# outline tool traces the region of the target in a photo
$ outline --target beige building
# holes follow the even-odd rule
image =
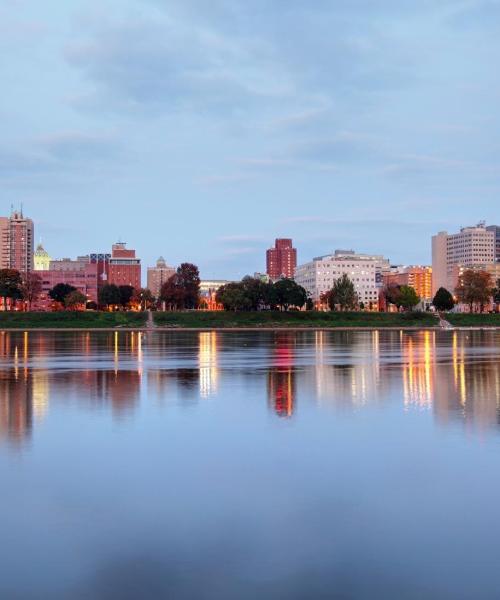
[[[50,264],[52,259],[41,243],[37,247],[34,254],[34,271],[45,271],[49,270]]]
[[[21,272],[28,272],[33,270],[34,262],[34,225],[32,220],[24,217],[22,211],[13,211],[10,217],[0,217],[0,268],[6,268],[15,269]]]
[[[152,293],[155,298],[158,298],[160,294],[161,288],[166,281],[176,272],[175,268],[167,265],[164,258],[160,257],[157,262],[155,267],[148,267],[147,272],[147,287]]]
[[[447,232],[441,232],[432,237],[432,260],[433,280],[432,291],[433,297],[441,286],[453,293],[458,282],[457,275],[460,268],[474,267],[478,265],[485,265],[495,263],[495,233],[488,230],[482,221],[477,226],[462,228],[459,233],[449,235]]]

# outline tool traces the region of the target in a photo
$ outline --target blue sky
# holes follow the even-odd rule
[[[171,265],[187,260],[199,264],[203,277],[234,278],[265,269],[264,252],[276,236],[293,237],[301,263],[339,247],[384,254],[397,264],[429,262],[431,233],[485,220],[500,222],[500,77],[500,2],[490,0],[89,0],[0,0],[0,68],[2,73],[0,160],[1,213],[22,202],[46,248],[56,258],[106,250],[120,237],[136,249],[146,265],[162,254]]]

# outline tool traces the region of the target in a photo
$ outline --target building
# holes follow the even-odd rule
[[[162,286],[171,276],[175,274],[176,270],[174,267],[168,266],[164,258],[160,257],[157,261],[155,267],[148,267],[147,272],[147,287],[152,293],[155,298],[159,297]]]
[[[89,262],[84,263],[78,261],[72,261],[74,264],[74,268],[56,269],[37,271],[42,280],[42,290],[40,296],[32,303],[32,310],[50,310],[53,305],[53,301],[49,295],[50,290],[58,284],[62,283],[71,285],[87,297],[87,301],[97,303],[98,299],[98,278],[97,265]]]
[[[24,217],[22,211],[13,211],[10,217],[0,217],[0,268],[6,268],[15,269],[22,273],[30,272],[34,267],[34,226],[32,220]]]
[[[458,269],[493,263],[495,259],[495,232],[487,229],[482,221],[476,226],[462,228],[459,233],[449,235],[447,232],[441,232],[432,237],[432,270],[433,274],[432,295],[433,297],[439,288],[443,287],[453,293],[458,283],[457,274]]]
[[[392,267],[390,272],[384,275],[383,280],[385,286],[407,286],[412,287],[423,301],[428,301],[432,300],[432,268],[429,266],[399,266],[397,267]]]
[[[199,289],[200,303],[207,310],[222,310],[223,306],[216,302],[216,294],[219,288],[231,282],[227,280],[201,280]]]
[[[98,287],[100,288],[109,282],[109,269],[111,254],[107,253],[92,253],[89,255],[90,263],[95,264],[97,269]]]
[[[54,271],[75,271],[84,269],[86,265],[90,263],[90,259],[89,256],[81,256],[74,260],[68,258],[64,258],[55,260],[51,260],[49,264],[49,270]]]
[[[50,266],[51,258],[48,252],[46,251],[41,243],[39,243],[35,251],[34,256],[34,270],[36,271],[49,270]]]
[[[310,262],[297,267],[295,273],[295,281],[306,289],[313,301],[318,302],[322,294],[332,289],[334,282],[346,274],[353,283],[360,303],[363,303],[366,308],[372,310],[378,310],[379,293],[383,286],[383,277],[390,269],[390,262],[382,256],[376,255],[359,254],[352,251],[338,250],[333,254],[327,255],[315,258]]]
[[[141,289],[141,263],[140,259],[136,257],[136,251],[131,249],[127,249],[125,243],[121,242],[113,243],[111,256],[109,259],[109,276],[108,283],[113,284],[118,286],[123,285],[129,285],[136,289]]]
[[[500,226],[492,225],[494,226],[490,226],[486,227],[487,231],[493,232],[495,237],[495,260],[496,262],[500,262]]]
[[[297,264],[297,250],[293,246],[291,239],[275,239],[275,247],[267,250],[266,255],[267,273],[272,280],[276,280],[282,277],[293,278]]]

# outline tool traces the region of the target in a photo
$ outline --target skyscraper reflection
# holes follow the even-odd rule
[[[273,409],[275,413],[281,417],[291,417],[294,411],[296,388],[294,363],[295,359],[295,351],[294,346],[296,338],[294,334],[280,333],[276,334],[274,347],[272,351],[272,365],[268,371],[267,389],[269,405]]]
[[[403,394],[405,406],[415,405],[421,408],[431,408],[434,399],[435,387],[435,373],[436,361],[435,352],[436,340],[434,331],[425,331],[414,334],[401,333],[403,381]]]

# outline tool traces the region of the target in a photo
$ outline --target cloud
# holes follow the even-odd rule
[[[95,135],[79,132],[62,132],[40,138],[38,142],[40,147],[44,149],[49,155],[59,160],[70,161],[92,160],[112,157],[116,155],[118,151],[118,146],[117,141],[107,136]]]

